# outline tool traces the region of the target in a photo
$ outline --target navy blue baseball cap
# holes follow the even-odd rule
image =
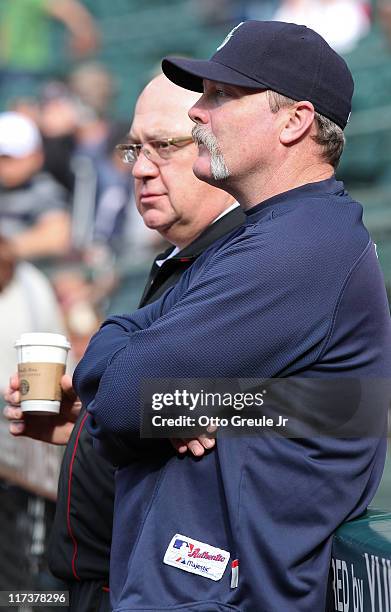
[[[171,81],[182,87],[193,91],[202,92],[204,79],[246,88],[261,89],[270,89],[298,101],[305,100],[312,102],[316,111],[328,118],[344,129],[350,116],[352,98],[354,86],[352,76],[346,63],[328,44],[320,35],[308,27],[282,22],[249,20],[238,25],[229,33],[210,60],[198,60],[174,57],[163,58],[162,70]]]

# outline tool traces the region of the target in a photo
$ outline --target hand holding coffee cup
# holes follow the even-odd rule
[[[21,408],[23,412],[30,412],[36,414],[58,414],[60,410],[61,394],[61,379],[65,371],[65,367],[70,344],[64,335],[49,333],[25,333],[14,343],[17,350],[19,383],[21,399]]]
[[[81,403],[73,388],[71,376],[66,373],[61,380],[62,398],[59,414],[45,413],[47,416],[36,417],[34,412],[22,412],[21,407],[21,398],[19,380],[19,375],[16,373],[10,377],[9,385],[5,391],[4,398],[6,405],[3,411],[3,415],[9,422],[9,430],[10,434],[16,437],[27,437],[57,445],[67,445],[74,426],[80,414],[81,408]]]

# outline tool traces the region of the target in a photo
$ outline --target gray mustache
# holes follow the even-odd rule
[[[203,126],[197,124],[193,127],[192,134],[195,143],[204,145],[208,150],[211,156],[211,169],[213,177],[217,180],[222,180],[227,178],[230,176],[230,172],[226,164],[218,143],[216,138],[208,129]]]
[[[193,127],[192,132],[192,136],[196,144],[201,144],[207,147],[210,153],[219,153],[219,147],[216,139],[214,135],[206,128],[198,124]]]

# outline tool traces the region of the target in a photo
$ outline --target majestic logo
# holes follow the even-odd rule
[[[244,22],[241,22],[230,31],[221,44],[217,47],[216,51],[218,51],[222,49],[228,42],[235,32]]]

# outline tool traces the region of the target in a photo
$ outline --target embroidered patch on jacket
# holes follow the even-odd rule
[[[230,557],[230,553],[226,551],[177,533],[172,539],[166,551],[163,562],[167,565],[217,581],[221,579],[227,566]]]

